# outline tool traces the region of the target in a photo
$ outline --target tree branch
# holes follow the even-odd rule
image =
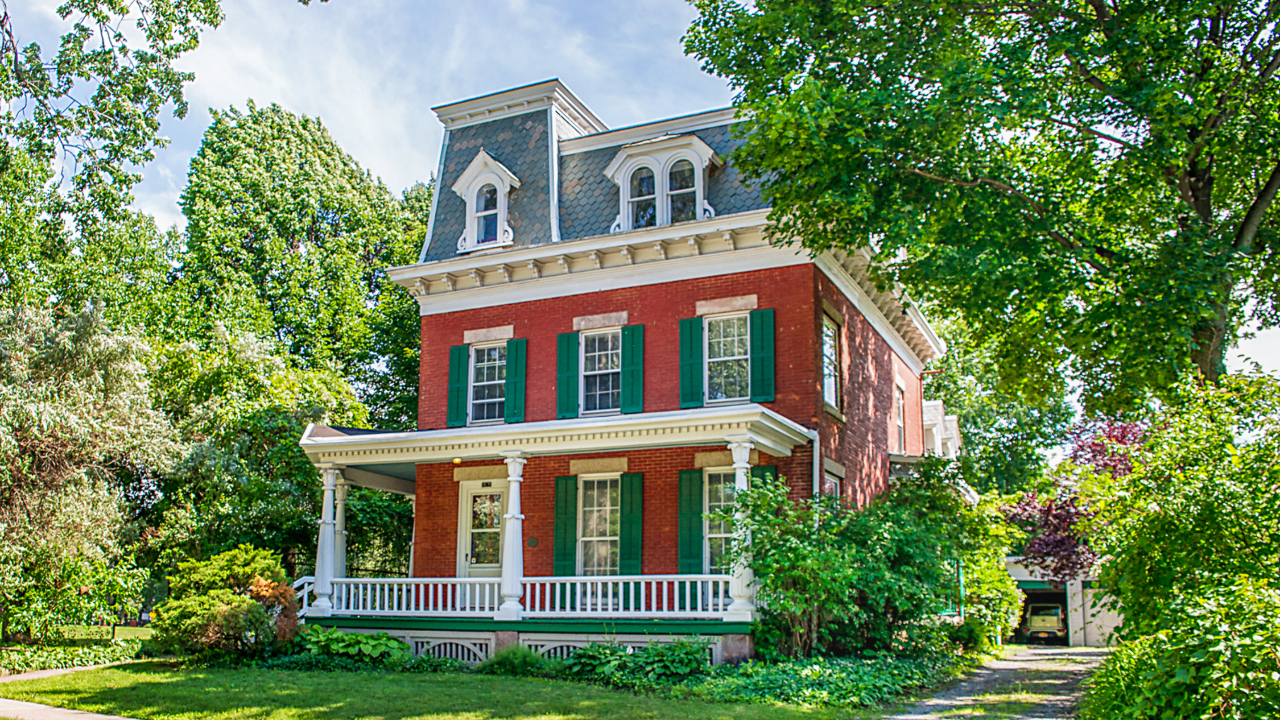
[[[1061,126],[1078,130],[1097,137],[1134,150],[1140,150],[1140,147],[1129,142],[1085,125],[1070,122],[1049,116],[1050,121]]]
[[[1254,240],[1263,218],[1273,203],[1280,188],[1280,162],[1274,168],[1268,180],[1248,210],[1233,242],[1234,249],[1246,253],[1251,252]]]

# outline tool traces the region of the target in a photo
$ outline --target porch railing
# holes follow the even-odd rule
[[[524,578],[522,603],[525,617],[576,617],[647,618],[719,618],[726,612],[732,601],[729,595],[730,578],[726,575],[655,575]]]
[[[310,606],[311,597],[313,593],[315,579],[314,576],[303,576],[294,581],[293,585],[299,606],[299,614],[304,616]]]
[[[425,578],[369,579],[342,578],[333,580],[333,610],[334,614],[353,615],[437,617],[492,617],[501,604],[498,578]]]

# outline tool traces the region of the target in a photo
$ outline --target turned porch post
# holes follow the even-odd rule
[[[344,477],[340,479],[335,490],[335,531],[334,578],[346,578],[346,559],[347,551],[346,508],[349,486]]]
[[[316,561],[314,591],[317,599],[309,605],[308,615],[319,616],[329,616],[334,608],[332,602],[335,541],[334,518],[335,493],[339,474],[339,467],[331,465],[321,466],[322,480],[322,512],[319,528]]]
[[[527,460],[521,451],[508,451],[503,453],[508,472],[508,490],[507,511],[503,517],[505,524],[502,546],[502,560],[500,586],[502,603],[495,617],[496,620],[520,620],[523,609],[520,600],[523,593],[523,515],[521,511],[521,489],[523,469]]]
[[[754,620],[753,572],[744,560],[740,558],[734,565],[730,580],[729,593],[732,601],[726,612],[724,620],[742,622]],[[750,473],[750,454],[754,445],[744,438],[730,438],[728,445],[732,457],[735,476],[735,496],[748,490]],[[735,511],[735,542],[750,541],[742,524],[745,515],[739,511]]]

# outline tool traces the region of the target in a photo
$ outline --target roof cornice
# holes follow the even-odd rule
[[[669,134],[680,134],[708,128],[722,126],[734,122],[737,116],[736,110],[730,107],[607,131],[560,141],[560,155],[566,155],[633,143]]]
[[[446,129],[454,129],[525,113],[542,108],[553,107],[572,123],[581,134],[606,132],[609,128],[591,110],[557,79],[550,80],[439,106],[432,108]]]

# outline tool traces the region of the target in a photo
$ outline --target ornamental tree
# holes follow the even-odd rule
[[[1167,390],[1189,369],[1215,382],[1224,374],[1223,355],[1248,319],[1269,327],[1280,321],[1280,245],[1274,201],[1280,186],[1280,45],[1274,4],[1111,0],[877,2],[869,0],[694,0],[700,13],[686,37],[686,48],[736,89],[747,142],[734,156],[740,173],[760,184],[772,205],[773,238],[801,242],[812,251],[872,247],[885,270],[882,277],[972,322],[978,340],[994,344],[1004,386],[1044,398],[1064,393],[1067,380],[1077,380],[1088,410],[1115,411]]]

